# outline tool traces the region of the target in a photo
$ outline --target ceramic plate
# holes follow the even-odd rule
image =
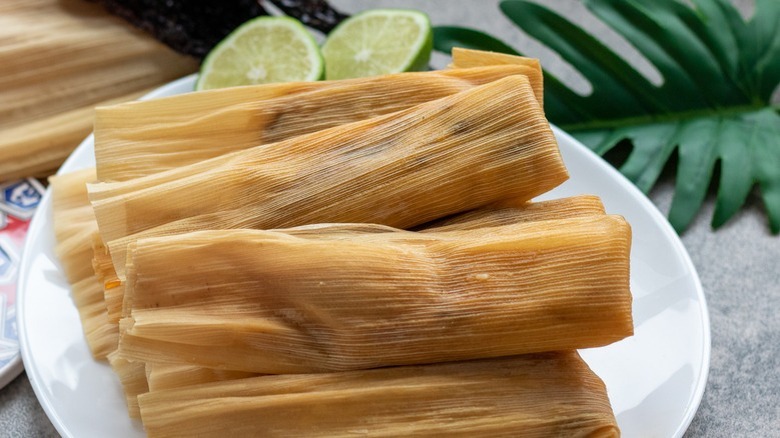
[[[581,351],[583,357],[605,382],[619,424],[625,437],[680,437],[689,425],[701,400],[709,368],[710,343],[709,324],[705,300],[697,274],[681,242],[666,220],[648,199],[618,172],[567,134],[555,130],[571,179],[544,198],[590,193],[601,196],[609,213],[624,215],[632,226],[631,285],[634,296],[635,336],[606,347]],[[119,382],[107,365],[93,360],[83,337],[77,312],[69,295],[69,289],[54,254],[51,196],[47,191],[31,224],[21,263],[17,307],[22,353],[28,375],[39,400],[57,430],[65,437],[105,436],[118,437],[144,436],[141,424],[128,418]],[[93,139],[89,136],[63,165],[60,174],[93,165]],[[146,97],[151,98],[191,91],[195,80],[192,76],[170,83]]]

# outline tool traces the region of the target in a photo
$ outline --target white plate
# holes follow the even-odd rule
[[[605,382],[621,429],[626,437],[681,437],[692,419],[703,394],[709,368],[710,336],[707,309],[700,282],[688,255],[673,229],[650,201],[618,172],[567,134],[555,131],[571,176],[570,180],[544,198],[590,193],[601,196],[609,212],[625,216],[633,228],[633,244],[631,256],[631,285],[634,296],[635,336],[606,347],[582,351],[583,357]],[[38,399],[57,430],[65,437],[135,437],[144,435],[140,423],[128,418],[119,382],[106,364],[93,361],[83,337],[78,315],[69,294],[69,289],[54,254],[51,195],[47,192],[31,225],[22,260],[17,303],[22,353],[27,372]],[[86,139],[61,168],[61,173],[94,165],[92,136]],[[171,83],[150,94],[147,98],[177,94],[192,90],[195,79],[191,76]]]

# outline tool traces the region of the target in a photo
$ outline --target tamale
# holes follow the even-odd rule
[[[538,59],[496,52],[485,51],[458,47],[453,47],[451,52],[452,60],[450,67],[455,68],[469,68],[487,66],[510,65],[521,65],[537,69],[541,72],[541,66]]]
[[[125,268],[127,244],[139,238],[213,228],[278,228],[320,222],[369,222],[404,228],[508,198],[530,199],[555,187],[568,178],[554,137],[524,76],[513,76],[399,112],[217,157],[210,160],[121,183],[101,183],[88,186],[103,240],[107,243],[117,274],[122,278]]]
[[[119,351],[124,358],[160,363],[185,361],[193,365],[261,373],[306,373],[434,362],[601,346],[633,334],[629,285],[630,228],[621,217],[600,215],[462,231],[418,233],[404,231],[373,233],[328,239],[324,226],[317,238],[303,238],[276,231],[244,230],[215,230],[139,240],[133,246],[129,262],[125,304],[130,306],[130,318],[124,319]]]
[[[598,197],[590,195],[582,195],[573,197],[539,202],[518,202],[514,200],[504,201],[479,209],[442,219],[424,226],[420,230],[421,232],[466,230],[515,224],[521,222],[551,220],[605,214],[603,205]],[[399,230],[384,225],[361,223],[345,223],[343,224],[316,224],[272,230],[278,232],[301,238],[316,239],[349,239],[357,234],[380,233],[393,233]],[[106,291],[106,304],[111,322],[118,322],[121,316],[127,317],[132,306],[129,295],[124,296],[124,282],[112,285],[112,289]],[[104,264],[110,264],[109,258]]]
[[[418,366],[408,366],[338,373],[264,376],[146,393],[139,397],[141,415],[148,437],[211,437],[234,436],[295,437],[412,436],[472,437],[477,436],[548,438],[554,436],[599,437],[619,437],[620,433],[608,399],[604,384],[574,351],[485,360]]]
[[[95,150],[99,181],[107,182],[123,181],[182,166],[264,143],[272,143],[305,134],[406,109],[419,104],[447,96],[512,75],[526,75],[535,89],[541,86],[541,73],[538,69],[513,65],[399,74],[349,80],[275,84],[220,89],[98,108],[95,117]]]
[[[598,197],[590,195],[582,195],[573,197],[539,202],[520,202],[515,200],[503,201],[483,208],[441,219],[422,226],[420,231],[447,231],[462,230],[513,224],[518,222],[561,219],[581,216],[605,214],[603,205]],[[342,233],[347,239],[357,233],[376,233],[398,231],[394,228],[375,224],[311,224],[313,225],[275,230],[302,238],[318,238],[325,229],[328,238],[333,238]],[[124,283],[119,281],[110,264],[110,259],[104,251],[99,252],[104,255],[102,265],[112,273],[110,289],[106,289],[106,305],[110,320],[115,323],[119,321],[123,305]],[[125,308],[129,309],[129,305],[125,304]]]
[[[80,317],[86,340],[92,354],[97,359],[103,359],[118,347],[118,325],[109,321],[103,294],[102,279],[96,278],[93,269],[93,251],[90,243],[97,238],[97,224],[87,196],[86,183],[96,180],[94,169],[86,169],[70,173],[53,176],[50,180],[53,197],[53,219],[56,242],[55,250],[65,275],[71,286],[72,296]],[[113,267],[108,258],[108,266],[113,272]]]
[[[454,47],[451,52],[452,58],[452,62],[449,67],[454,68],[471,68],[489,66],[513,65],[525,67],[529,73],[526,73],[533,76],[531,83],[539,102],[543,102],[543,78],[541,65],[538,59],[512,55],[501,53]]]
[[[108,251],[97,232],[93,239],[93,266],[95,275],[100,284],[103,285],[104,297],[104,306],[107,312],[109,321],[114,324],[118,324],[119,320],[119,312],[121,309],[124,293],[124,283],[120,280],[115,271]]]
[[[179,55],[145,35],[100,10],[99,6],[79,0],[4,0],[0,5],[0,62],[3,72],[0,76],[0,179],[40,175],[57,168],[85,136],[90,132],[92,125],[92,107],[99,104],[117,103],[117,99],[131,99],[148,89],[197,70],[197,61]]]
[[[123,358],[115,351],[108,355],[108,360],[114,372],[118,376],[124,392],[128,410],[128,413],[131,418],[139,418],[140,414],[138,402],[138,395],[148,392],[148,387],[146,377],[145,364],[142,362],[137,362],[129,361]]]

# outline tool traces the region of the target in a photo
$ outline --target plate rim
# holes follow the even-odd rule
[[[711,329],[709,313],[706,297],[698,272],[689,254],[680,237],[654,203],[619,171],[571,135],[551,123],[552,129],[556,136],[564,138],[580,152],[591,156],[595,165],[615,179],[619,180],[633,198],[637,200],[644,209],[660,227],[682,259],[682,263],[693,285],[699,304],[698,308],[701,313],[700,326],[702,334],[702,355],[698,371],[698,379],[690,398],[686,404],[686,409],[681,422],[673,435],[674,438],[681,438],[688,428],[699,409],[708,380],[711,361]],[[28,272],[31,258],[26,256],[33,237],[33,230],[43,226],[37,224],[43,220],[44,213],[51,209],[51,191],[48,187],[39,205],[46,207],[36,211],[30,223],[23,247],[16,293],[16,309],[20,350],[19,363],[33,363],[30,357],[26,326],[25,304],[26,298],[23,292],[27,286],[27,276],[22,274]],[[45,396],[42,379],[35,367],[29,368],[25,366],[28,378],[38,401],[52,424],[61,436],[72,437],[71,431],[66,428],[61,418],[52,405],[52,401]],[[170,94],[169,90],[178,88],[184,83],[194,82],[197,77],[197,72],[167,83],[143,96],[138,100],[146,100]],[[77,160],[77,152],[94,142],[94,134],[90,133],[73,151],[58,170],[57,175],[78,169],[73,163]]]
[[[683,263],[691,276],[700,305],[701,314],[702,344],[702,358],[699,368],[698,380],[690,399],[686,406],[686,411],[678,428],[673,434],[673,438],[681,438],[687,430],[699,409],[708,381],[711,362],[711,327],[708,306],[705,293],[697,270],[687,250],[678,234],[658,208],[637,186],[618,170],[571,135],[551,123],[554,132],[562,137],[566,138],[579,149],[596,157],[595,163],[605,172],[622,181],[627,188],[661,227],[664,233],[669,236],[672,243],[682,257]]]

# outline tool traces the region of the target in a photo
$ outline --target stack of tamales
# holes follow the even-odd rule
[[[607,214],[597,196],[583,196],[540,202],[531,200],[564,182],[568,175],[541,106],[541,73],[536,60],[456,49],[450,70],[325,82],[268,85],[217,90],[98,108],[95,131],[97,168],[53,178],[57,251],[69,280],[93,356],[111,363],[126,393],[130,416],[140,417],[149,436],[350,436],[356,434],[372,436],[619,436],[603,382],[582,362],[575,349],[608,345],[633,333],[629,279],[630,227],[622,217]]]

